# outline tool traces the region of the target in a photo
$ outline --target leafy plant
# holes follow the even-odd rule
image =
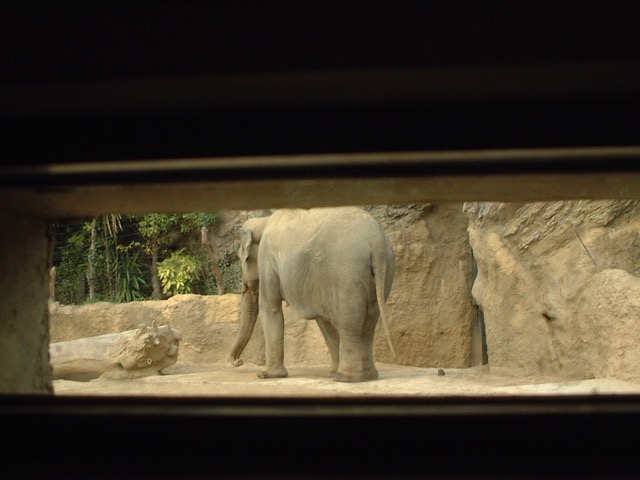
[[[235,251],[231,252],[227,251],[219,262],[220,269],[222,270],[225,284],[225,290],[228,292],[233,292],[240,293],[242,280],[241,264],[237,260],[237,254]]]
[[[118,302],[126,302],[144,300],[144,295],[142,288],[147,285],[139,261],[139,252],[130,253],[125,251],[120,254],[119,258],[119,262],[116,274],[116,283],[117,287],[115,300]]]
[[[56,242],[53,254],[53,264],[56,268],[56,300],[69,304],[90,301],[110,301],[123,302],[148,298],[162,298],[163,292],[176,293],[193,292],[203,294],[215,294],[217,287],[215,276],[219,273],[208,257],[201,241],[200,229],[214,224],[218,217],[217,213],[194,212],[185,214],[103,215],[82,223],[65,225],[54,225]],[[162,282],[157,268],[161,262],[164,266]],[[193,269],[194,257],[197,262],[197,270]]]
[[[217,213],[210,213],[196,212],[185,214],[148,214],[136,217],[138,230],[145,241],[144,249],[151,260],[151,273],[152,297],[157,299],[161,298],[160,285],[161,278],[159,268],[159,260],[162,249],[167,249],[184,236],[194,232],[202,226],[214,223],[218,217]]]
[[[171,295],[192,293],[192,284],[197,277],[199,266],[198,259],[188,254],[184,248],[174,252],[168,257],[158,264],[158,275],[162,283],[163,293]]]
[[[196,279],[192,284],[192,293],[195,293],[203,295],[216,295],[218,290],[216,279],[209,257],[203,249],[197,249],[189,254],[192,255],[198,259],[198,265],[199,263],[198,271],[196,275]]]
[[[86,233],[81,226],[64,226],[56,228],[57,243],[59,246],[56,250],[54,257],[54,263],[56,266],[56,299],[64,304],[74,304],[84,300],[84,287],[87,264],[87,256],[86,252],[87,244],[87,237]]]

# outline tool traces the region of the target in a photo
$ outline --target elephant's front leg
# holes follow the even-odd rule
[[[288,372],[284,365],[284,319],[281,299],[270,299],[260,296],[260,306],[265,305],[261,312],[261,318],[265,342],[266,368],[257,375],[261,378],[280,378],[288,376]]]

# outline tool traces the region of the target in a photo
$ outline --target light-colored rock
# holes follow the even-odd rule
[[[115,379],[136,378],[159,374],[163,369],[177,363],[181,333],[165,325],[158,326],[153,322],[151,325],[143,325],[135,330],[59,342],[50,344],[50,359],[53,371],[53,379],[86,380],[101,377],[107,377]]]
[[[598,378],[614,378],[630,381],[640,381],[640,278],[620,269],[606,269],[596,274],[588,280],[578,302],[576,317],[581,326],[579,339],[575,342],[587,348],[589,354],[575,360],[584,362],[588,376]],[[575,348],[574,344],[566,346],[570,348]]]
[[[524,375],[549,374],[570,378],[614,377],[626,380],[640,379],[640,261],[640,206],[636,201],[574,201],[524,204],[485,203],[465,204],[470,219],[469,236],[478,265],[478,275],[472,290],[473,296],[484,312],[489,361],[492,372]]]
[[[78,306],[63,306],[55,304],[50,307],[50,328],[53,342],[90,337],[133,329],[135,325],[148,324],[153,321],[169,325],[182,333],[180,359],[188,362],[199,363],[214,363],[225,362],[236,334],[240,303],[240,296],[236,294],[227,294],[222,296],[178,295],[163,301],[146,301],[117,304],[103,302]],[[286,361],[293,363],[306,364],[329,363],[329,358],[324,341],[314,322],[299,319],[289,308],[285,306],[286,326]],[[264,344],[261,327],[259,321],[243,357],[247,362],[261,364],[264,360]]]
[[[368,209],[382,226],[392,245],[396,258],[396,269],[393,288],[388,303],[391,335],[397,355],[395,360],[390,353],[382,335],[376,335],[375,354],[378,361],[425,367],[463,368],[471,365],[472,326],[476,315],[470,292],[473,280],[471,250],[467,237],[467,219],[459,203],[437,205],[433,204],[402,206],[381,206]]]

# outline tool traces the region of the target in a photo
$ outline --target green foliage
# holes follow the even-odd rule
[[[108,215],[104,215],[101,217],[103,234],[105,238],[117,238],[118,233],[123,230],[122,223],[122,215],[118,214],[110,214]]]
[[[219,266],[222,272],[225,284],[225,291],[230,292],[241,293],[242,279],[241,265],[237,260],[237,254],[235,251],[231,252],[227,251],[219,262]]]
[[[198,258],[199,266],[199,270],[192,284],[192,293],[207,295],[218,295],[218,286],[216,277],[208,255],[202,250],[190,253]],[[225,252],[222,257],[217,263],[223,277],[225,293],[241,293],[241,266],[237,258],[237,254],[234,250],[233,252]]]
[[[168,235],[172,230],[175,224],[175,215],[157,214],[147,214],[139,217],[137,224],[137,228],[145,239],[158,239]]]
[[[195,212],[186,214],[149,214],[138,216],[138,229],[143,237],[148,240],[155,241],[162,245],[170,243],[175,240],[176,236],[187,234],[203,226],[211,225],[217,220],[218,214],[212,213]]]
[[[84,294],[84,283],[87,265],[87,259],[88,237],[86,231],[80,226],[65,226],[57,228],[57,236],[61,238],[60,246],[55,253],[54,258],[54,263],[56,266],[56,297],[62,304],[74,304],[83,300]]]
[[[160,281],[166,294],[193,292],[203,294],[217,294],[217,287],[209,259],[200,242],[200,227],[213,225],[219,217],[217,213],[196,212],[184,214],[105,215],[81,224],[55,226],[56,241],[52,263],[56,266],[56,300],[66,304],[83,303],[88,292],[93,293],[93,301],[125,302],[150,298],[152,293],[152,258],[157,258],[159,268],[155,278],[163,277]]]
[[[139,252],[131,253],[124,251],[119,256],[119,261],[116,273],[116,284],[117,286],[115,298],[116,302],[127,302],[143,300],[145,296],[142,289],[148,285],[144,277],[139,259]]]
[[[199,267],[198,259],[186,253],[185,248],[172,253],[171,255],[158,264],[158,274],[162,283],[164,293],[171,295],[192,293],[192,283],[196,278]]]
[[[213,295],[217,294],[217,285],[214,272],[208,255],[204,249],[199,249],[190,253],[198,259],[198,271],[195,276],[195,278],[191,285],[192,287],[192,293],[204,295]]]
[[[179,215],[179,223],[182,233],[188,233],[204,226],[209,226],[214,224],[218,218],[218,213],[195,212]]]

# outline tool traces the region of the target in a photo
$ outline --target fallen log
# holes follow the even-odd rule
[[[155,323],[150,326],[141,326],[137,329],[123,332],[54,343],[50,344],[50,359],[53,371],[53,379],[62,379],[86,381],[99,377],[114,379],[137,378],[160,374],[163,369],[177,362],[179,343],[182,337],[180,332],[166,325],[156,327]]]

